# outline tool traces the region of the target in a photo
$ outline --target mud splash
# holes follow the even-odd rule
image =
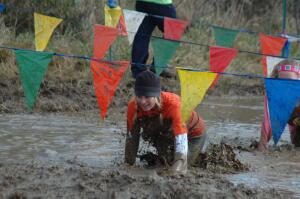
[[[196,167],[199,167],[207,170],[214,173],[221,173],[223,174],[228,173],[235,173],[243,171],[248,171],[249,169],[249,165],[244,164],[236,157],[236,153],[234,151],[233,147],[224,143],[219,143],[221,144],[214,144],[208,148],[208,150],[206,154],[206,157],[200,156],[197,161]]]

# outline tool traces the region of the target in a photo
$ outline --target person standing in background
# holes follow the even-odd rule
[[[172,0],[136,0],[136,11],[141,12],[148,14],[144,19],[139,28],[136,34],[133,42],[131,59],[132,63],[131,69],[133,78],[136,78],[136,76],[147,68],[145,65],[148,59],[149,55],[148,51],[149,47],[150,40],[152,33],[157,26],[161,32],[164,32],[164,21],[163,17],[176,18],[176,10],[173,4],[172,5]],[[165,75],[163,71],[161,75]],[[154,63],[151,64],[154,65]]]

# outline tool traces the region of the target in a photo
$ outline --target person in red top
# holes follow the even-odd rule
[[[204,121],[194,110],[186,124],[182,119],[181,110],[180,97],[173,93],[161,91],[159,76],[148,70],[142,72],[136,77],[135,88],[135,96],[128,102],[127,119],[127,132],[125,148],[125,162],[133,166],[135,162],[139,146],[140,134],[144,140],[152,144],[156,149],[159,157],[164,160],[169,164],[172,164],[172,170],[175,172],[186,172],[187,168],[187,163],[194,164],[201,152],[204,152],[205,148],[205,142],[207,138]]]

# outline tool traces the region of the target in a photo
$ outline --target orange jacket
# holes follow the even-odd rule
[[[175,136],[187,133],[190,138],[192,137],[199,136],[205,131],[205,125],[203,119],[197,115],[195,111],[192,112],[189,120],[187,126],[182,120],[181,116],[180,97],[174,93],[166,92],[161,92],[160,99],[161,104],[161,108],[155,107],[149,111],[143,111],[141,110],[137,111],[137,105],[135,97],[130,100],[128,104],[127,117],[127,126],[128,132],[131,132],[134,126],[135,119],[138,118],[150,116],[157,116],[161,114],[163,118],[162,119],[172,119],[172,126],[173,132]]]

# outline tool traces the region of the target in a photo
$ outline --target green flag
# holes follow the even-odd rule
[[[35,103],[36,97],[41,83],[45,73],[48,67],[48,65],[51,61],[53,56],[53,53],[45,52],[27,51],[23,50],[16,50],[15,52],[19,70],[20,75],[23,88],[26,100],[27,105],[30,111],[31,111]]]
[[[152,38],[152,45],[154,53],[155,66],[156,74],[159,75],[163,71],[167,64],[170,60],[175,52],[180,43],[178,41],[161,39],[162,38]]]
[[[233,45],[234,41],[236,37],[239,32],[238,30],[228,29],[226,28],[213,26],[213,27],[216,43],[217,46],[222,46],[231,48]]]

